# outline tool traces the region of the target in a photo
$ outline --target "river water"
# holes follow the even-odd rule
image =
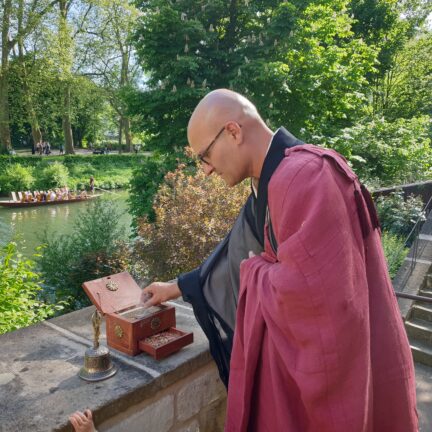
[[[24,256],[29,257],[33,255],[35,248],[41,244],[41,237],[45,229],[48,234],[66,234],[72,232],[74,223],[82,212],[86,210],[87,202],[77,202],[72,204],[51,205],[29,208],[8,208],[0,207],[0,246],[6,245],[11,239],[17,239],[20,251]],[[96,199],[109,199],[113,200],[118,208],[123,214],[118,223],[130,230],[131,217],[128,213],[127,201],[128,191],[105,192],[102,197]]]

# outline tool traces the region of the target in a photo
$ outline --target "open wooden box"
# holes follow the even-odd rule
[[[179,337],[171,337],[166,342],[166,347],[162,350],[165,356],[179,349],[193,341],[193,333],[184,333],[180,331],[185,338],[180,336],[177,329],[171,329],[176,326],[175,310],[173,306],[164,305],[156,306],[145,309],[140,301],[142,291],[128,272],[123,272],[84,283],[83,287],[92,302],[106,318],[106,328],[107,342],[109,346],[122,352],[134,356],[145,350],[156,359],[163,358],[154,351],[143,349],[139,342],[162,331],[170,331]]]

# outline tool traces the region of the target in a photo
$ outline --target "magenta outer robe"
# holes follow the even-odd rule
[[[364,198],[360,194],[360,206],[370,233],[364,238],[359,217],[359,206],[354,197],[354,190],[360,190],[359,182],[342,157],[335,152],[310,145],[304,145],[286,150],[286,156],[271,178],[268,189],[269,210],[278,247],[277,257],[273,252],[266,235],[265,253],[242,262],[239,300],[229,383],[226,431],[291,432],[409,432],[418,431],[413,362],[406,334],[388,273],[380,239],[379,229],[374,229]]]

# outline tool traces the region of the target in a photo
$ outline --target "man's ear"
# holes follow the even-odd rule
[[[236,122],[234,121],[229,121],[226,125],[226,130],[233,140],[239,145],[242,140],[242,129],[240,125]]]

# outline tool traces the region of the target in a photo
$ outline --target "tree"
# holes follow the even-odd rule
[[[71,74],[73,58],[73,42],[67,20],[68,11],[71,5],[72,0],[69,3],[65,0],[59,0],[59,7],[58,35],[59,47],[59,58],[60,76],[63,87],[62,122],[65,144],[65,154],[75,154],[74,147],[71,120],[71,96],[72,78]]]
[[[389,93],[393,84],[393,72],[397,59],[407,42],[415,36],[421,29],[426,19],[432,11],[432,2],[428,0],[405,0],[401,1],[391,0],[351,0],[349,7],[354,17],[353,30],[357,37],[362,37],[369,46],[374,46],[377,51],[377,64],[375,70],[369,74],[368,79],[371,85],[372,107],[373,114],[385,112],[387,108]]]
[[[12,0],[4,0],[2,3],[1,38],[1,57],[0,80],[0,153],[10,152],[11,148],[9,109],[9,60],[11,51],[17,44],[20,39],[22,40],[27,36],[31,34],[39,24],[41,20],[60,0],[34,0],[27,5],[21,1],[15,2]]]
[[[2,39],[2,51],[0,77],[0,153],[5,153],[11,151],[11,144],[9,124],[9,107],[8,103],[9,91],[8,74],[9,64],[9,54],[11,47],[9,37],[10,19],[12,11],[12,0],[5,0],[3,3]]]
[[[18,9],[18,30],[17,39],[19,64],[21,79],[25,101],[26,114],[27,120],[31,127],[34,149],[38,143],[42,141],[42,135],[38,117],[35,110],[34,103],[33,93],[30,85],[30,81],[28,75],[27,64],[25,54],[23,31],[24,7],[24,0],[19,0]]]
[[[93,11],[92,18],[84,33],[89,37],[83,43],[86,48],[83,61],[87,66],[87,75],[92,77],[95,81],[104,88],[108,100],[118,116],[119,144],[119,152],[122,148],[122,138],[124,133],[127,151],[132,151],[131,119],[127,112],[127,106],[124,101],[123,94],[135,86],[138,77],[139,67],[134,59],[134,52],[130,36],[134,29],[135,23],[138,17],[138,10],[127,0],[98,0],[97,7]]]
[[[297,134],[306,126],[314,133],[324,133],[346,125],[365,105],[366,75],[373,70],[375,52],[351,32],[352,23],[345,0],[296,2],[247,0],[241,4],[236,0],[211,2],[203,5],[191,0],[169,3],[160,0],[138,1],[138,6],[143,12],[134,38],[139,60],[148,74],[145,91],[129,98],[131,111],[141,115],[143,127],[152,134],[151,146],[168,150],[179,150],[185,143],[185,129],[192,110],[200,98],[212,88],[228,87],[246,94],[256,105],[268,123],[274,126],[284,124]]]
[[[431,62],[432,54],[432,33],[430,32],[414,38],[408,42],[404,48],[395,58],[395,64],[385,84],[385,92],[387,95],[387,101],[385,113],[389,117],[393,119],[401,117],[406,118],[410,118],[418,116],[422,114],[432,116],[432,66]]]

